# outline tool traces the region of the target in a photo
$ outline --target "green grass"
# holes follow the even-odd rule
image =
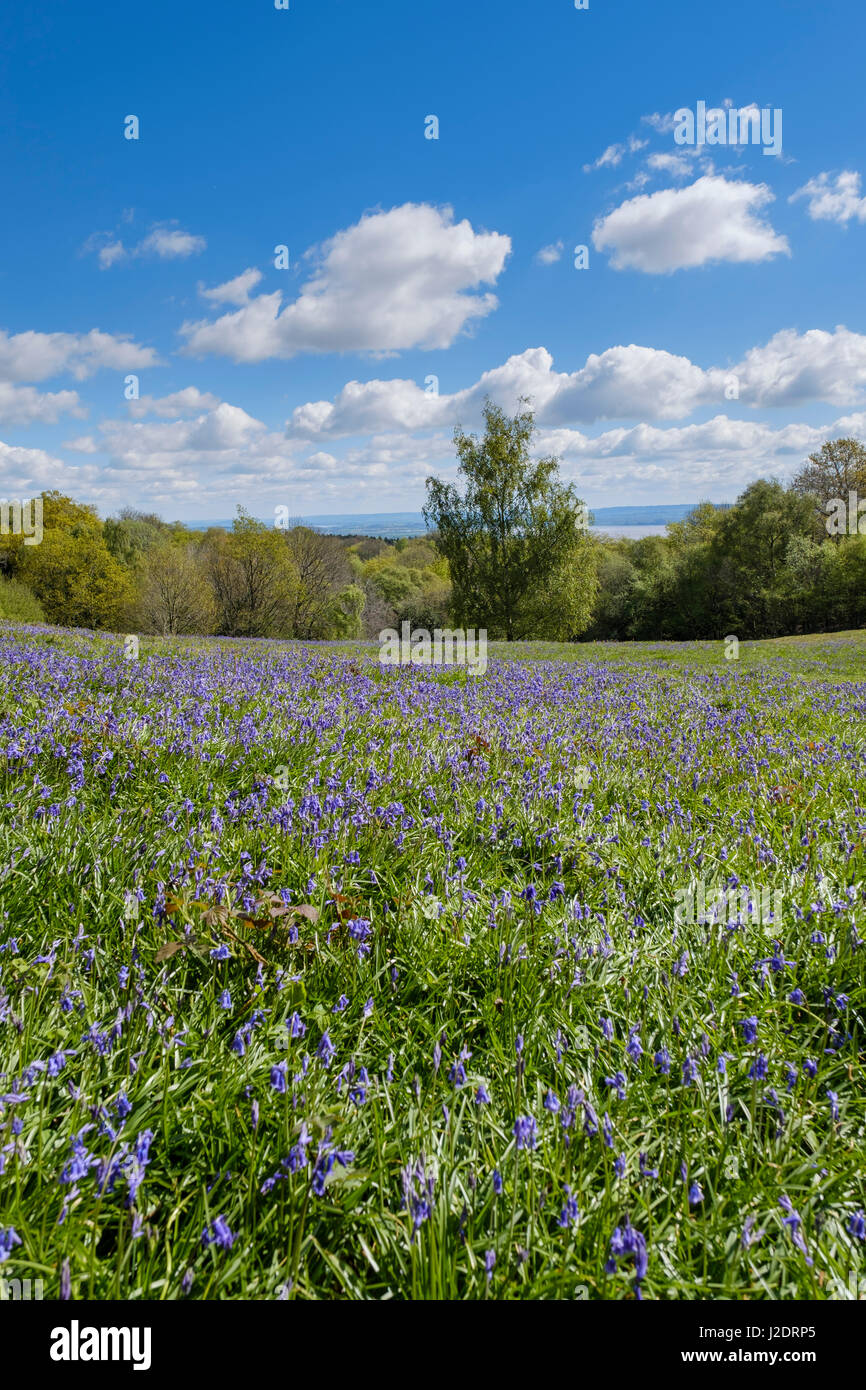
[[[739,663],[725,662],[722,643],[492,647],[487,675],[378,667],[375,645],[142,640],[140,661],[124,661],[121,638],[8,626],[0,631],[0,895],[0,1230],[17,1232],[2,1276],[41,1279],[53,1298],[67,1261],[73,1298],[634,1298],[634,1260],[608,1271],[612,1233],[629,1221],[646,1239],[645,1299],[827,1299],[862,1294],[863,1082],[866,633],[741,644]],[[730,885],[731,879],[781,897],[773,923],[677,921],[678,895],[695,881]],[[433,1195],[414,1232],[400,1174],[421,1162]],[[234,1235],[230,1249],[201,1239],[218,1217]],[[518,1118],[535,1119],[537,1147],[516,1148]],[[149,1130],[149,1162],[136,1172],[135,1143]],[[280,1168],[308,1133],[307,1163]],[[324,1031],[336,1050],[328,1066],[316,1054]],[[67,1171],[82,1132],[81,1176]],[[296,1038],[285,1025],[296,1013],[307,1031]],[[310,903],[318,920],[281,910]],[[370,923],[362,953],[353,921]],[[341,1152],[321,1183],[313,1171]],[[669,1075],[653,1058],[667,1049]]]

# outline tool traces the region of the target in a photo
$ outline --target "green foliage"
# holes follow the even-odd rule
[[[596,585],[594,552],[579,524],[581,505],[572,487],[560,483],[556,458],[530,459],[535,417],[528,408],[511,418],[488,398],[484,408],[485,433],[482,439],[455,431],[455,445],[465,492],[437,478],[428,478],[425,518],[436,534],[438,548],[448,561],[453,588],[454,619],[464,627],[486,628],[490,636],[504,636],[508,641],[529,636],[567,639],[581,633],[588,624]]]
[[[17,558],[16,576],[24,582],[40,602],[48,622],[64,626],[118,630],[126,625],[135,590],[127,570],[111,555],[103,541],[97,518],[97,525],[74,521],[70,530],[44,523],[43,539],[39,545],[20,547]],[[52,512],[52,520],[57,519],[57,512]]]
[[[682,521],[669,525],[667,537],[603,543],[599,565],[599,594],[588,636],[592,639],[694,639],[735,634],[748,639],[849,628],[866,622],[866,537],[858,535],[829,539],[813,493],[797,482],[787,489],[775,481],[759,480],[749,486],[731,508],[718,508],[703,502]],[[833,488],[855,476],[833,480]],[[833,441],[831,456],[836,444],[850,445],[852,441]]]
[[[23,623],[44,623],[45,615],[41,605],[29,588],[19,580],[0,576],[0,618]]]

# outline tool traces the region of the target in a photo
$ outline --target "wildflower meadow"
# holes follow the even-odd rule
[[[4,623],[0,637],[0,1275],[42,1284],[46,1298],[107,1300],[529,1299],[612,1300],[848,1300],[864,1296],[864,916],[866,912],[866,636],[743,643],[739,661],[725,660],[723,643],[491,647],[486,670],[380,664],[374,645],[145,638],[135,648],[108,634]]]

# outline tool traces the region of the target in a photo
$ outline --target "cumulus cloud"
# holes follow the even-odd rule
[[[387,430],[415,431],[452,427],[460,420],[478,421],[485,396],[489,394],[509,410],[515,410],[523,396],[531,398],[539,424],[591,423],[606,419],[683,419],[700,407],[724,403],[733,387],[741,404],[753,407],[799,406],[818,401],[836,405],[854,404],[866,398],[866,337],[839,326],[832,332],[783,330],[763,345],[750,349],[739,363],[703,368],[683,356],[636,344],[615,346],[588,356],[583,366],[571,373],[555,371],[552,355],[543,347],[532,348],[483,373],[473,385],[451,394],[433,395],[412,379],[349,381],[332,401],[313,401],[295,408],[287,426],[287,436],[294,439],[323,440]]]
[[[634,153],[646,147],[649,142],[631,134],[626,141],[609,145],[595,161],[583,165],[583,171],[587,173],[600,168],[611,167],[617,167],[626,153]]]
[[[225,303],[240,306],[249,303],[250,291],[263,279],[262,272],[255,268],[248,268],[239,275],[228,281],[209,289],[199,284],[199,293],[201,297],[215,304],[221,304]]]
[[[630,199],[594,224],[592,239],[596,250],[609,252],[613,269],[635,269],[655,275],[717,262],[759,262],[789,251],[787,239],[776,233],[762,215],[762,211],[775,197],[767,186],[728,180],[722,176],[704,176],[686,188],[670,188]]]
[[[866,223],[866,198],[861,193],[861,176],[857,171],[846,170],[834,175],[825,172],[812,179],[790,196],[788,201],[792,203],[803,198],[808,199],[807,212],[812,220],[829,220],[844,225],[853,219]]]
[[[44,423],[55,423],[61,415],[67,414],[81,418],[87,414],[81,403],[78,394],[74,391],[43,393],[31,386],[20,386],[0,380],[0,423],[7,425],[29,425],[35,422]]]
[[[671,153],[658,152],[650,155],[647,160],[647,167],[653,171],[668,174],[675,178],[683,178],[688,177],[694,172],[694,165],[686,155],[679,153],[675,154]]]
[[[481,285],[496,283],[512,246],[509,236],[475,231],[467,220],[454,224],[452,209],[409,203],[385,212],[373,212],[324,243],[317,253],[315,270],[296,299],[284,306],[281,290],[251,298],[238,309],[215,320],[187,323],[182,327],[191,354],[217,353],[246,363],[298,354],[349,351],[389,354],[414,347],[447,348],[473,321],[491,313],[499,303],[491,292],[475,293]]]
[[[30,497],[43,490],[56,489],[79,498],[87,498],[94,501],[107,493],[100,468],[96,465],[72,466],[56,456],[41,449],[10,445],[0,440],[0,495],[7,497]]]
[[[0,379],[13,382],[32,382],[44,380],[66,371],[81,381],[99,369],[130,370],[160,365],[155,349],[140,346],[125,335],[111,335],[95,329],[85,334],[26,332],[11,335],[0,329]]]
[[[779,332],[764,346],[750,349],[734,370],[740,383],[740,398],[759,406],[798,406],[815,400],[837,405],[853,404],[862,400],[866,391],[866,337],[839,326],[832,332],[814,329],[800,335],[791,329]]]
[[[721,414],[703,423],[663,428],[642,423],[629,429],[614,428],[594,437],[569,429],[541,431],[535,444],[539,451],[557,453],[563,460],[563,473],[588,489],[624,489],[633,493],[647,483],[677,488],[677,494],[706,495],[711,490],[717,498],[731,498],[760,474],[776,474],[783,477],[793,475],[802,460],[827,438],[862,434],[866,428],[866,414],[854,414],[817,426],[796,423],[777,428],[764,423],[736,420]]]
[[[82,248],[83,254],[96,253],[101,269],[106,270],[123,261],[141,257],[154,256],[162,260],[183,259],[200,253],[206,249],[207,243],[205,238],[186,231],[173,222],[154,223],[149,233],[137,243],[128,246],[114,233],[96,233],[89,237]]]
[[[535,260],[542,265],[550,265],[560,261],[564,248],[564,241],[560,240],[555,243],[542,247],[536,254]]]
[[[164,419],[171,419],[179,416],[192,415],[216,408],[220,403],[219,398],[211,393],[199,391],[196,387],[191,386],[162,397],[143,396],[136,400],[130,400],[127,405],[129,414],[137,420],[152,414]]]

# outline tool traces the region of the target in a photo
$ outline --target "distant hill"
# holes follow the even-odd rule
[[[365,514],[313,515],[291,518],[327,534],[338,535],[359,535],[380,538],[409,538],[425,534],[427,529],[421,512],[381,512]],[[630,533],[634,527],[644,533],[662,532],[668,523],[682,520],[697,503],[605,507],[591,508],[595,530]],[[192,521],[184,523],[193,529],[204,530],[211,526],[232,527],[231,519],[217,519],[206,521]]]

